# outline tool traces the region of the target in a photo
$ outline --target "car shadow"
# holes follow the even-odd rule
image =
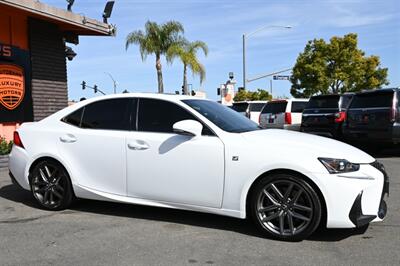
[[[72,211],[97,214],[110,216],[132,218],[137,219],[157,221],[208,228],[219,230],[236,232],[245,235],[262,238],[266,238],[255,228],[249,219],[241,219],[211,214],[182,210],[145,206],[129,204],[80,199],[72,205],[70,210],[64,211],[66,215]],[[32,208],[40,208],[29,191],[24,190],[13,184],[0,187],[0,197],[11,201],[21,203]],[[352,236],[364,233],[359,230],[345,229],[319,229],[305,241],[337,242]]]

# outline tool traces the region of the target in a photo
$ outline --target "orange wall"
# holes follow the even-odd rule
[[[16,46],[22,49],[29,50],[28,43],[28,29],[27,16],[22,13],[17,12],[5,6],[0,5],[0,23],[1,27],[0,32],[0,43],[10,45]]]
[[[7,7],[2,5],[0,5],[0,44],[16,46],[20,48],[25,50],[29,50],[28,39],[28,27],[27,16],[22,13],[18,12]],[[20,125],[16,123],[7,123],[1,124],[0,122],[0,136],[4,137],[8,140],[12,140],[13,135],[13,131]],[[0,108],[2,108],[1,104]]]

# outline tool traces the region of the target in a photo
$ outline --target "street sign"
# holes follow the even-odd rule
[[[273,78],[275,80],[289,80],[290,78],[290,76],[286,75],[274,75]]]

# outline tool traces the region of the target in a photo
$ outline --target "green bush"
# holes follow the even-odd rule
[[[0,137],[0,155],[6,155],[10,153],[12,148],[13,142],[11,141],[8,142],[4,137]]]

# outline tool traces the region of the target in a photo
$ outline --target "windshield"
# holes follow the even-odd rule
[[[183,100],[183,102],[205,117],[214,124],[223,130],[228,132],[237,133],[252,131],[260,129],[258,125],[254,122],[244,116],[233,110],[225,106],[218,103],[206,100]]]
[[[250,111],[255,112],[260,112],[266,103],[250,103]]]
[[[306,108],[309,109],[338,109],[339,105],[339,101],[340,97],[339,95],[328,95],[326,96],[321,96],[311,97],[311,98]]]
[[[391,107],[392,105],[394,91],[376,91],[376,92],[370,93],[364,93],[355,95],[350,105],[352,109],[353,108],[374,108]]]
[[[239,112],[246,112],[249,105],[248,103],[233,103],[233,104],[231,108],[236,111]]]
[[[268,102],[265,106],[262,111],[262,114],[273,114],[284,113],[286,109],[287,103],[287,101],[277,101],[273,102]]]

